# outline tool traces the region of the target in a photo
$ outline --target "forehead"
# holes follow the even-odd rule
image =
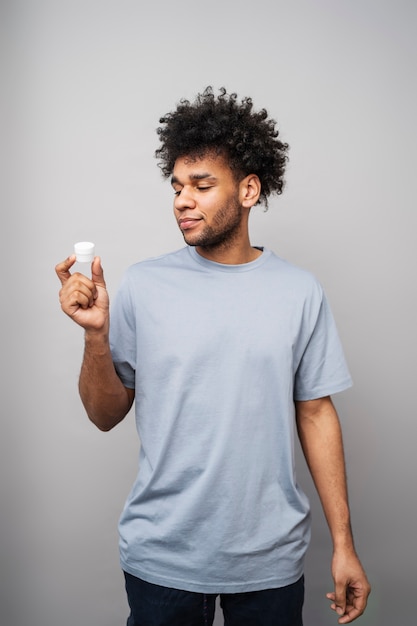
[[[212,177],[219,179],[227,179],[234,178],[232,170],[223,155],[215,155],[209,154],[201,157],[187,155],[178,158],[175,162],[173,172],[172,180],[189,179],[199,179]]]

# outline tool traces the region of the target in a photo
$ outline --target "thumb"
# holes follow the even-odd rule
[[[336,608],[336,613],[340,616],[344,615],[346,610],[346,585],[342,582],[335,584],[335,594],[334,601]]]
[[[104,275],[100,257],[96,256],[93,261],[91,267],[92,275],[92,279],[96,286],[100,286],[101,287],[106,288],[106,284],[104,279]]]

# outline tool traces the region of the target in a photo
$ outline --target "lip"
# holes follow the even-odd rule
[[[202,218],[195,218],[183,217],[178,220],[179,227],[183,230],[187,230],[194,227],[201,219]]]

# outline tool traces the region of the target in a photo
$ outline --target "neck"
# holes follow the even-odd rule
[[[239,245],[230,246],[226,244],[221,244],[217,246],[197,246],[196,249],[199,254],[205,258],[212,261],[223,264],[237,265],[252,262],[262,254],[262,251],[256,248],[252,247],[248,239],[248,241]]]

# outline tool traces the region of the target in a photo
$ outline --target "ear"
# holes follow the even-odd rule
[[[259,178],[256,174],[250,174],[240,181],[239,188],[241,205],[244,207],[249,209],[253,206],[258,202],[261,190],[261,184]]]

